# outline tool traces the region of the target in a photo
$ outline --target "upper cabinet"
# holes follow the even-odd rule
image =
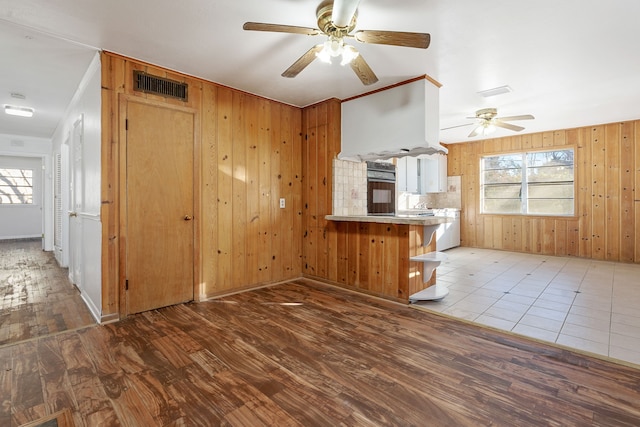
[[[397,177],[398,191],[404,192],[424,194],[428,193],[447,192],[447,157],[443,154],[435,154],[433,155],[423,155],[416,157],[409,156],[397,159]]]
[[[397,159],[397,170],[396,177],[398,185],[398,191],[414,193],[418,193],[420,191],[419,184],[419,169],[418,165],[419,159],[415,157],[408,156]]]
[[[338,158],[358,161],[397,158],[425,154],[446,153],[446,148],[439,144],[439,87],[425,77],[394,86],[342,102],[341,107],[341,151]]]
[[[447,156],[443,154],[436,154],[420,159],[420,193],[425,194],[423,193],[447,192]]]

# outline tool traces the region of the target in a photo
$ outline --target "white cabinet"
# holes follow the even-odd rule
[[[398,191],[404,192],[417,193],[419,190],[418,158],[407,156],[397,159],[397,168],[396,177],[398,185]]]
[[[397,175],[398,191],[403,192],[426,194],[426,193],[447,192],[447,159],[445,154],[435,154],[415,157],[408,156],[397,159]]]
[[[428,193],[443,192],[447,192],[447,157],[443,153],[420,157],[420,193],[423,194]]]

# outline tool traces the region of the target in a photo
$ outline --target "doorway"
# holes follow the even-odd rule
[[[124,315],[140,312],[193,300],[194,294],[194,170],[195,112],[167,105],[127,99],[124,103],[126,114],[125,128],[126,134],[125,163],[123,240],[124,250]]]

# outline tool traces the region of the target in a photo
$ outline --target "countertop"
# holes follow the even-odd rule
[[[413,225],[437,225],[450,222],[453,222],[453,218],[434,216],[407,215],[393,216],[358,216],[352,215],[348,216],[328,215],[324,218],[333,221],[344,221],[361,222],[382,223],[404,224]]]

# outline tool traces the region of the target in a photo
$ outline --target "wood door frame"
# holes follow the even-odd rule
[[[202,268],[200,243],[201,237],[201,229],[200,222],[202,193],[201,188],[201,176],[202,172],[201,159],[200,115],[198,110],[144,97],[125,94],[119,94],[118,104],[119,110],[119,117],[118,130],[119,134],[118,171],[118,194],[119,202],[118,223],[119,245],[118,262],[119,304],[120,320],[128,316],[125,282],[127,269],[127,142],[127,134],[126,123],[128,102],[134,102],[151,106],[175,110],[193,114],[193,208],[194,215],[193,258],[193,297],[195,301],[200,301],[202,292],[201,288]]]

